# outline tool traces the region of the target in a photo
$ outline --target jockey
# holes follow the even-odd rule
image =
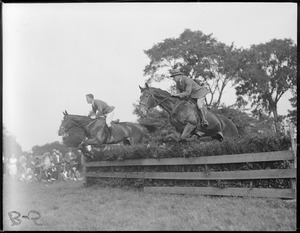
[[[111,122],[113,118],[114,114],[114,110],[115,108],[114,106],[110,106],[105,102],[101,100],[95,99],[94,98],[93,94],[88,94],[87,93],[86,98],[87,103],[92,105],[92,110],[89,114],[88,116],[90,117],[94,116],[97,118],[102,117],[106,117],[106,124],[111,133]]]
[[[173,95],[181,98],[186,96],[195,99],[197,99],[197,106],[200,111],[199,110],[201,117],[202,121],[202,125],[203,127],[207,127],[208,126],[208,122],[205,118],[205,116],[203,108],[205,96],[209,93],[208,89],[202,85],[201,86],[193,80],[193,79],[186,76],[180,71],[177,69],[173,69],[175,70],[170,70],[170,76],[174,78],[174,80],[176,83],[176,87],[179,91],[181,93]]]

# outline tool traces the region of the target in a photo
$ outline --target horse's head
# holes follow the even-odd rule
[[[64,113],[63,111],[64,117],[61,123],[58,133],[59,136],[67,137],[68,135],[68,133],[69,129],[73,127],[76,123],[72,120],[71,115],[68,114],[66,110]]]
[[[139,109],[141,113],[141,114],[145,116],[149,110],[150,109],[155,107],[159,105],[166,100],[172,95],[166,91],[164,91],[158,88],[149,87],[147,83],[145,84],[145,88],[139,87],[141,91],[141,94],[139,104]]]
[[[154,107],[157,106],[153,92],[150,88],[146,82],[145,87],[146,88],[143,88],[139,86],[140,90],[141,90],[141,94],[139,104],[139,109],[142,115],[145,116],[149,110],[149,109]]]

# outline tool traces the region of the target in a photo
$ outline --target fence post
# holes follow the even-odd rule
[[[82,158],[83,168],[82,173],[84,177],[84,184],[86,185],[87,184],[86,177],[86,158],[84,154],[82,154]]]
[[[292,149],[294,155],[293,168],[297,168],[297,138],[295,130],[296,128],[294,124],[292,123],[290,123],[289,126],[290,135],[292,147],[291,149]],[[291,185],[295,195],[295,199],[297,195],[297,190],[296,179],[291,179]],[[297,174],[297,169],[296,171]],[[297,175],[296,176],[297,178]]]

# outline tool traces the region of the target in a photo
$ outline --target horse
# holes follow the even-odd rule
[[[64,118],[61,123],[58,133],[59,136],[68,136],[67,132],[74,127],[78,127],[82,129],[87,139],[84,139],[79,146],[83,153],[88,153],[84,148],[88,145],[97,146],[101,146],[107,144],[115,144],[122,143],[125,145],[133,145],[137,144],[142,143],[143,138],[147,135],[147,129],[150,133],[150,131],[155,130],[155,125],[143,126],[139,124],[130,122],[112,122],[111,127],[111,133],[105,122],[105,118],[101,117],[93,119],[87,116],[73,115],[69,115],[66,110],[63,114],[64,114]]]
[[[177,132],[181,134],[179,141],[190,141],[200,137],[204,137],[208,136],[214,139],[221,141],[226,137],[233,137],[239,135],[237,128],[232,121],[227,118],[223,115],[215,114],[208,110],[205,105],[204,112],[207,120],[209,124],[209,126],[205,128],[201,126],[201,120],[198,113],[198,109],[195,102],[191,99],[185,100],[180,98],[176,96],[172,96],[169,92],[159,89],[160,88],[149,87],[146,82],[145,89],[139,86],[141,93],[139,104],[139,110],[142,115],[146,115],[149,109],[159,106],[163,109],[168,112],[169,116],[170,123],[174,126]]]

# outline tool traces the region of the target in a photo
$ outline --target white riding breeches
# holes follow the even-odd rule
[[[204,104],[205,97],[197,99],[197,105],[199,109],[202,109]]]
[[[107,114],[106,117],[106,123],[109,128],[111,125],[111,121],[112,121],[114,116],[115,110],[113,110],[113,111]]]

